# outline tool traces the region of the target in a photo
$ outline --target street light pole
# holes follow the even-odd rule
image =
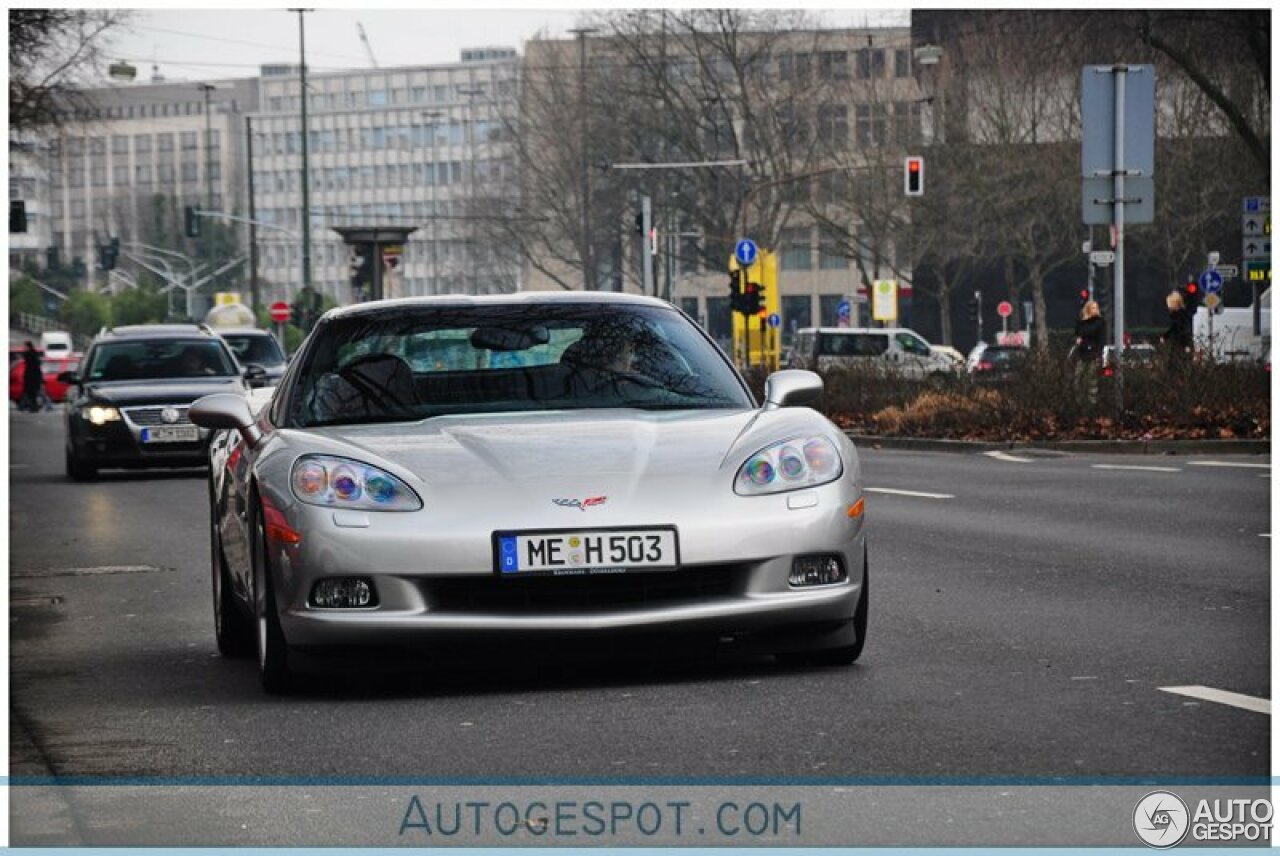
[[[475,170],[478,152],[474,128],[475,122],[475,97],[484,94],[484,89],[470,87],[458,89],[458,94],[466,96],[468,100],[467,121],[465,126],[464,143],[466,147],[467,169],[465,177],[464,191],[466,200],[466,219],[468,279],[467,294],[478,294],[478,283],[476,259],[475,220],[477,215]]]
[[[421,112],[421,117],[428,120],[427,128],[429,133],[429,155],[432,173],[429,189],[431,214],[429,218],[430,228],[429,248],[430,262],[430,281],[429,294],[435,294],[438,288],[437,209],[436,211],[437,199],[436,185],[439,175],[438,167],[435,161],[435,142],[437,130],[437,120],[445,114],[437,109]]]
[[[206,133],[205,138],[205,149],[206,161],[205,165],[206,181],[206,204],[209,210],[215,210],[212,171],[212,139],[211,116],[211,93],[216,90],[215,85],[204,83],[198,87],[204,94],[204,105]]]
[[[588,113],[586,99],[586,35],[597,32],[596,28],[575,28],[567,31],[576,35],[579,43],[579,104],[581,132],[582,251],[584,292],[594,290],[595,280],[593,258],[590,236],[590,189],[588,143],[589,136]]]
[[[251,306],[256,316],[260,303],[260,290],[258,274],[258,259],[257,236],[253,151],[253,141],[252,116],[246,115],[245,122],[247,139],[248,191],[249,242]]]
[[[312,290],[309,177],[307,98],[304,14],[313,10],[300,8],[288,10],[299,14],[300,74],[301,117],[301,167],[302,219],[302,265],[303,287],[310,294]]]

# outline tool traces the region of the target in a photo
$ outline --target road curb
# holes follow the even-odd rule
[[[937,438],[899,437],[858,434],[852,431],[846,433],[857,445],[890,449],[903,449],[960,453],[978,453],[990,451],[1045,450],[1049,451],[1124,454],[1176,455],[1183,454],[1245,454],[1250,455],[1271,454],[1271,440],[1226,439],[1152,440],[1077,440],[1020,442],[1008,441],[972,441]]]

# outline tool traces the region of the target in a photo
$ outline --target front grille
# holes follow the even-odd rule
[[[188,405],[161,405],[157,406],[122,408],[123,415],[133,424],[140,427],[155,427],[171,425],[178,426],[193,424],[188,417]],[[162,420],[161,413],[167,407],[172,407],[178,411],[179,416],[177,422],[167,423]]]
[[[730,596],[740,590],[739,581],[742,575],[740,566],[722,565],[686,569],[668,572],[592,576],[505,578],[493,576],[431,580],[423,583],[431,610],[441,612],[484,612],[521,615],[583,613],[697,602]]]

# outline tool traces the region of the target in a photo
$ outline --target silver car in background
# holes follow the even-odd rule
[[[857,452],[845,434],[806,404],[822,392],[821,380],[807,371],[782,371],[769,377],[763,407],[706,333],[666,302],[624,295],[523,293],[509,296],[421,298],[363,304],[327,312],[291,363],[270,404],[254,413],[243,396],[209,395],[190,410],[196,424],[223,430],[210,448],[212,576],[218,646],[227,656],[257,653],[263,685],[270,692],[287,691],[301,665],[353,645],[435,652],[484,640],[510,647],[550,639],[597,647],[600,639],[729,638],[785,658],[836,665],[857,659],[865,641],[868,603],[862,484]]]

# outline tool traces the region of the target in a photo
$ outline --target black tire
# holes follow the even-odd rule
[[[221,546],[221,541],[216,522],[216,508],[211,498],[211,576],[216,640],[218,649],[222,656],[230,658],[246,658],[255,652],[254,624],[241,608],[234,595]]]
[[[92,481],[96,479],[98,475],[97,467],[78,458],[69,446],[65,451],[65,462],[66,474],[72,481],[83,482]]]
[[[289,647],[280,625],[266,552],[266,539],[261,508],[255,502],[254,509],[253,541],[251,549],[253,570],[253,596],[255,611],[255,635],[260,678],[264,690],[270,694],[286,694],[292,691],[295,682],[293,674],[289,667]]]
[[[821,666],[840,666],[852,664],[859,659],[865,645],[867,633],[869,608],[869,568],[866,548],[864,544],[864,571],[860,597],[852,618],[856,641],[850,645],[804,652],[798,652],[778,655],[779,661],[788,664],[797,664]]]

